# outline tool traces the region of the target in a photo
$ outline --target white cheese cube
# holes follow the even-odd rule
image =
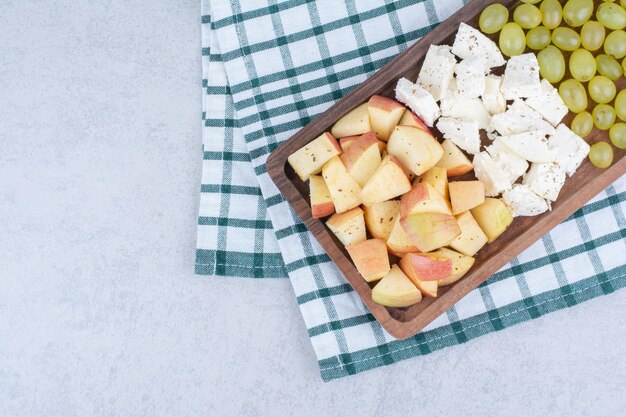
[[[550,136],[548,140],[548,147],[553,154],[554,159],[565,171],[569,176],[573,175],[578,167],[589,153],[590,147],[584,140],[573,132],[565,124],[559,124],[554,135]]]
[[[527,161],[513,152],[503,143],[499,137],[494,140],[492,144],[486,147],[487,151],[496,163],[507,175],[509,182],[514,183],[526,172],[529,166]]]
[[[542,90],[539,75],[539,65],[535,54],[531,53],[521,55],[512,57],[508,60],[503,79],[501,91],[507,100],[513,100],[519,98],[523,98],[535,96],[541,94]]]
[[[475,56],[462,60],[456,67],[456,76],[457,92],[458,96],[465,98],[476,98],[484,94],[485,86],[484,67],[485,65],[483,56]]]
[[[456,64],[456,59],[450,51],[452,47],[445,45],[431,45],[427,53],[423,64],[417,79],[417,84],[426,90],[430,92],[434,99],[438,101],[446,97],[450,83],[454,78],[454,72]]]
[[[502,196],[503,201],[511,208],[512,215],[515,217],[522,216],[534,216],[542,213],[548,210],[549,206],[546,200],[532,192],[528,186],[519,184],[515,184],[511,189],[504,192]]]
[[[483,103],[488,112],[492,115],[502,113],[506,111],[506,100],[500,90],[500,87],[502,83],[502,77],[495,75],[489,75],[485,77],[485,86],[482,98]]]
[[[567,113],[568,109],[559,94],[557,89],[551,85],[546,79],[541,81],[542,93],[534,97],[530,97],[526,100],[526,104],[531,108],[540,114],[547,121],[551,124],[556,127]]]
[[[490,132],[496,131],[503,135],[509,135],[526,132],[533,130],[537,130],[542,132],[547,135],[554,134],[555,130],[551,124],[542,119],[541,115],[529,107],[521,100],[516,100],[509,108],[506,112],[494,115],[487,130]]]
[[[473,121],[466,121],[445,117],[441,117],[437,123],[437,127],[444,137],[449,140],[462,149],[471,154],[475,154],[480,152],[480,138],[478,124]]]
[[[530,169],[523,179],[523,184],[528,186],[530,190],[541,197],[545,198],[552,201],[556,200],[561,189],[565,181],[566,175],[564,170],[557,163],[533,163]]]
[[[432,127],[435,121],[440,115],[439,107],[431,94],[420,86],[411,82],[405,78],[401,78],[398,82],[395,90],[396,94],[396,99],[405,104],[425,122],[428,126]]]
[[[464,23],[461,23],[457,32],[452,48],[452,53],[463,59],[482,55],[485,60],[485,64],[484,73],[487,74],[491,68],[504,65],[506,62],[498,46],[490,39],[476,29]]]
[[[554,160],[553,154],[548,147],[548,142],[543,132],[535,130],[532,131],[524,132],[511,135],[503,136],[500,139],[504,145],[517,155],[531,162],[550,162]]]
[[[487,152],[482,151],[474,156],[473,161],[475,176],[485,184],[485,194],[488,196],[496,196],[512,187],[512,184],[509,180],[506,173],[500,168]]]
[[[479,98],[463,98],[458,96],[442,99],[440,104],[441,114],[444,116],[467,121],[474,121],[478,123],[479,129],[486,129],[490,126],[491,118],[489,113],[482,102]]]

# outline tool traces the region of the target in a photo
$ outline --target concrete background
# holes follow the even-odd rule
[[[498,415],[619,416],[625,409],[626,296],[619,292],[462,345],[330,383],[321,383],[316,361],[288,282],[196,277],[193,272],[196,215],[201,166],[199,1],[3,1],[0,7],[0,416],[319,416],[377,416],[406,414],[479,416]]]

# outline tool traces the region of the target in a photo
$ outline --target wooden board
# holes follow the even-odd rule
[[[613,182],[626,173],[626,151],[616,149],[613,165],[605,170],[596,169],[587,158],[574,175],[567,180],[551,211],[538,216],[516,218],[508,230],[495,241],[482,248],[477,255],[475,265],[464,278],[450,286],[440,287],[438,298],[424,298],[419,304],[406,308],[387,308],[373,302],[371,298],[371,289],[357,271],[343,246],[325,226],[322,220],[312,219],[308,185],[302,182],[287,163],[287,157],[330,128],[343,115],[375,94],[394,97],[394,90],[397,80],[403,76],[414,82],[430,44],[452,44],[459,25],[462,21],[478,28],[478,18],[482,10],[493,1],[486,0],[474,0],[438,26],[422,39],[377,72],[370,78],[276,149],[269,157],[266,164],[269,175],[287,200],[336,264],[382,326],[394,337],[401,339],[414,335],[506,264]],[[590,143],[608,140],[608,133],[595,130],[585,139]],[[503,0],[502,4],[512,9],[520,2]],[[623,76],[618,84],[618,89],[626,86]],[[456,178],[465,179],[474,178],[472,174]],[[573,116],[569,114],[565,121],[568,125]]]

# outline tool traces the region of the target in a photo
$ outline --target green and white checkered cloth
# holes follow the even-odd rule
[[[474,338],[626,287],[626,176],[622,178],[539,241],[417,335],[407,340],[397,341],[383,330],[279,193],[263,166],[270,152],[316,116],[463,5],[461,0],[418,1],[330,0],[202,0],[203,43],[204,160],[197,249],[196,270],[197,274],[262,278],[290,278],[325,382],[467,341]]]

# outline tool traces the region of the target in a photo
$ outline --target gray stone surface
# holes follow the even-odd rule
[[[472,416],[507,415],[619,416],[624,414],[626,298],[621,292],[433,354],[329,383],[321,383],[316,362],[288,282],[196,277],[193,273],[195,228],[200,176],[199,1],[3,1],[0,11],[0,416],[320,416],[449,415]]]

